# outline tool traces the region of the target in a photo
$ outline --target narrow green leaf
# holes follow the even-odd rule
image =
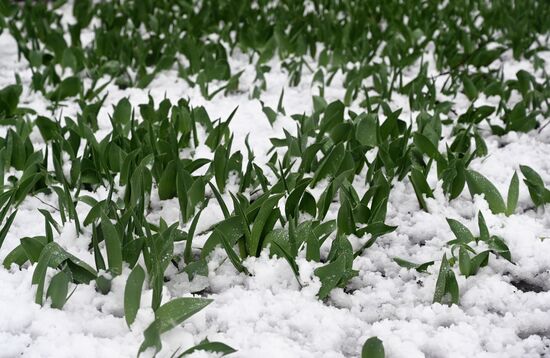
[[[435,287],[433,302],[436,303],[436,302],[441,303],[443,298],[447,291],[446,285],[447,279],[447,273],[450,269],[446,254],[444,254],[441,263]]]
[[[50,284],[46,294],[46,296],[51,298],[51,308],[62,309],[67,299],[69,280],[69,276],[64,271],[60,271],[54,276],[50,282]]]
[[[259,212],[254,221],[250,235],[249,251],[252,255],[259,256],[260,252],[262,248],[262,238],[261,236],[265,225],[274,209],[281,198],[284,194],[280,193],[269,197],[260,208]]]
[[[459,250],[459,267],[460,271],[463,275],[467,277],[470,276],[471,272],[471,260],[467,250],[462,246],[461,246]]]
[[[409,269],[414,269],[418,272],[426,272],[428,267],[434,264],[434,261],[430,261],[420,264],[419,264],[409,261],[396,257],[392,259],[395,262],[401,267]]]
[[[142,289],[145,278],[145,272],[141,266],[138,263],[131,272],[127,280],[124,293],[124,303],[125,319],[129,328],[131,326],[135,319],[140,306],[141,296]]]
[[[205,351],[215,353],[219,356],[224,356],[236,352],[235,349],[221,342],[212,342],[205,340],[197,345],[188,349],[176,358],[181,358],[192,353],[196,351]]]
[[[510,262],[513,263],[510,251],[508,247],[505,243],[503,239],[497,236],[492,236],[488,243],[489,249],[494,253],[498,254]]]
[[[15,210],[8,218],[0,231],[0,247],[1,247],[13,222],[17,213],[17,210]]]
[[[446,283],[446,290],[451,296],[451,303],[457,304],[458,306],[459,302],[459,289],[455,274],[452,270],[453,269],[449,269],[447,272]]]
[[[479,211],[478,214],[478,224],[480,235],[480,240],[486,242],[488,241],[490,237],[488,229],[483,215],[481,211]]]
[[[212,183],[208,182],[208,184],[210,187],[221,209],[225,219],[229,218],[230,214],[229,215],[229,211],[219,192],[216,188]]]
[[[118,232],[115,227],[111,222],[109,218],[103,213],[101,217],[101,227],[106,246],[108,264],[111,272],[116,275],[120,274],[122,271],[122,246],[120,237]]]
[[[235,268],[240,272],[246,272],[246,269],[242,264],[241,260],[237,254],[233,249],[227,238],[221,230],[217,229],[215,229],[214,233],[219,237],[221,242],[227,254],[229,259]]]
[[[506,215],[509,216],[513,214],[517,206],[519,194],[519,181],[518,176],[516,172],[514,172],[514,174],[510,182],[507,199]]]
[[[193,315],[200,311],[212,302],[211,299],[188,297],[181,297],[172,300],[159,307],[155,313],[156,320],[159,322],[159,330],[161,334],[175,327]]]

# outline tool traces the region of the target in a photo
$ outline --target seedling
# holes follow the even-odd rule
[[[448,218],[447,221],[452,231],[456,238],[448,242],[451,247],[451,252],[452,256],[448,261],[445,253],[442,261],[436,285],[436,290],[434,294],[434,302],[441,302],[448,292],[451,296],[451,302],[455,304],[459,303],[458,285],[452,267],[458,261],[460,273],[466,277],[474,275],[478,272],[481,267],[485,267],[488,263],[490,253],[502,257],[508,261],[513,263],[510,251],[502,238],[494,235],[490,235],[484,218],[480,211],[478,215],[479,236],[474,236],[468,228],[456,220]],[[488,248],[478,254],[471,244],[482,242]]]

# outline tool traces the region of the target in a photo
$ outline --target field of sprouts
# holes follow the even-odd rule
[[[542,0],[465,0],[449,1],[401,0],[92,0],[22,1],[0,0],[0,357],[67,358],[77,357],[412,358],[550,358],[550,2]]]

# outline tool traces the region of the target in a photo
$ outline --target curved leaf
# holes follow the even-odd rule
[[[145,278],[145,273],[142,267],[138,264],[133,269],[128,277],[125,288],[124,295],[124,304],[125,318],[126,322],[129,327],[131,326],[135,319],[140,306],[141,296],[142,289]]]
[[[506,205],[500,193],[496,187],[485,177],[481,174],[475,171],[471,170],[466,170],[466,179],[470,193],[473,197],[476,194],[483,194],[485,199],[488,203],[491,210],[494,214],[505,213],[506,211]]]

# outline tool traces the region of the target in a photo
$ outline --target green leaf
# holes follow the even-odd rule
[[[478,224],[480,235],[480,240],[486,242],[488,241],[490,237],[486,222],[483,215],[481,211],[479,211],[478,216]]]
[[[435,261],[430,261],[420,264],[419,264],[409,261],[396,257],[392,259],[395,262],[401,267],[409,269],[414,269],[418,272],[427,272],[427,268],[435,263],[433,262]]]
[[[60,101],[70,97],[77,96],[80,92],[82,87],[81,82],[79,78],[75,76],[70,76],[72,77],[65,78],[58,86],[54,91],[49,94],[49,99],[53,101]]]
[[[500,237],[496,236],[492,236],[488,243],[489,248],[493,253],[498,254],[510,262],[513,263],[510,251],[508,247],[505,243]]]
[[[516,74],[516,75],[518,82],[519,92],[520,90],[521,94],[525,96],[529,90],[530,88],[531,77],[532,77],[527,71],[523,70],[519,70]]]
[[[337,100],[338,101],[331,102],[325,109],[323,117],[321,121],[320,126],[318,137],[320,139],[324,133],[329,131],[338,124],[342,122],[344,118],[344,114],[345,106],[341,101]]]
[[[311,182],[311,178],[304,178],[298,182],[288,197],[285,204],[285,212],[287,219],[295,217],[295,214],[301,199],[307,186]]]
[[[433,298],[433,302],[436,303],[436,302],[441,303],[445,295],[448,291],[447,282],[447,274],[451,269],[447,259],[446,254],[444,254],[441,263],[435,287],[434,297]]]
[[[52,302],[51,304],[51,308],[62,309],[67,299],[69,280],[69,276],[63,271],[61,271],[54,276],[53,276],[46,294],[46,297],[50,297]]]
[[[503,199],[501,195],[495,186],[486,178],[481,174],[475,171],[471,170],[466,170],[466,179],[470,193],[473,197],[476,194],[483,194],[485,199],[488,203],[491,210],[494,214],[505,213],[506,211],[506,206]]]
[[[111,291],[112,284],[112,280],[111,278],[104,275],[99,275],[96,279],[96,290],[101,293],[101,294],[106,295]]]
[[[187,222],[194,215],[195,209],[199,203],[203,203],[205,200],[205,185],[204,181],[202,177],[197,177],[191,185],[188,191],[188,198],[187,217],[184,217],[184,221]]]
[[[187,234],[186,243],[184,251],[184,261],[187,265],[188,264],[192,262],[192,246],[193,238],[198,221],[203,210],[206,206],[205,204],[194,217]]]
[[[2,263],[3,267],[7,270],[9,270],[12,264],[14,263],[20,267],[22,265],[26,262],[28,261],[27,255],[26,255],[25,251],[21,245],[19,245],[16,247],[11,251],[7,254]]]
[[[223,146],[219,146],[216,150],[214,156],[213,162],[212,164],[214,168],[214,173],[216,184],[220,192],[224,193],[227,179],[227,172],[228,152]]]
[[[343,192],[341,188],[340,194],[341,192],[340,199],[340,207],[337,214],[337,225],[338,233],[340,233],[348,235],[354,233],[356,229],[356,227],[353,216],[351,205],[347,196],[342,194]]]
[[[212,183],[208,182],[208,184],[210,187],[221,209],[225,219],[229,218],[229,211],[219,192],[216,188]]]
[[[162,300],[162,295],[164,283],[164,274],[173,257],[174,239],[177,223],[166,229],[166,224],[164,223],[163,227],[159,228],[160,232],[153,235],[151,234],[148,223],[144,223],[145,225],[147,235],[146,236],[144,255],[145,261],[149,276],[150,285],[153,289],[152,301],[151,305],[154,311],[159,307]]]
[[[133,269],[128,277],[125,288],[124,295],[124,304],[125,320],[129,328],[131,326],[135,319],[140,306],[141,296],[142,289],[145,278],[145,273],[142,267],[138,264]]]
[[[483,266],[486,266],[488,262],[489,252],[491,251],[487,250],[482,252],[475,256],[471,259],[471,274],[474,275],[478,272],[479,268]]]
[[[248,244],[248,250],[252,255],[259,256],[262,248],[262,233],[267,222],[270,216],[275,209],[276,205],[284,194],[281,193],[270,196],[263,204],[260,208],[259,212],[254,221],[250,235],[250,241]]]
[[[507,199],[506,215],[509,216],[513,214],[517,206],[519,194],[519,181],[518,176],[516,172],[514,172],[514,174],[510,182]]]
[[[149,347],[154,347],[154,352],[153,357],[155,357],[157,353],[161,350],[162,346],[160,335],[161,334],[159,328],[160,324],[158,320],[154,320],[143,332],[144,340],[140,346],[137,356],[139,357],[142,352],[146,351]]]
[[[13,222],[17,213],[17,210],[11,213],[11,214],[8,218],[4,224],[4,225],[0,231],[0,247],[2,247],[2,245]]]
[[[470,257],[467,250],[462,246],[461,246],[459,250],[459,267],[460,271],[463,275],[467,277],[471,275],[472,272],[471,261]]]
[[[10,117],[15,114],[19,101],[20,96],[22,92],[22,86],[18,84],[16,85],[9,85],[5,87],[0,90],[0,116],[3,115],[6,117]]]
[[[37,237],[31,237],[33,238],[27,237],[20,239],[21,246],[24,250],[28,259],[33,263],[38,262],[41,253],[46,244],[48,243],[46,237],[42,236]]]
[[[45,142],[54,139],[57,135],[61,135],[59,125],[55,122],[43,116],[38,116],[35,123],[38,127],[41,134]]]
[[[550,202],[550,191],[544,187],[544,182],[538,173],[528,166],[520,165],[520,168],[523,175],[525,177],[524,182],[527,186],[532,200],[535,206],[540,206]]]
[[[51,242],[45,246],[40,255],[40,257],[33,273],[32,280],[32,285],[37,284],[37,289],[35,303],[42,305],[43,301],[43,294],[47,268],[50,267],[56,268],[66,261],[73,276],[73,281],[77,282],[88,283],[90,280],[95,278],[97,274],[93,268],[69,253],[62,248],[55,242]]]
[[[182,297],[168,302],[158,308],[155,313],[155,320],[151,324],[144,332],[144,340],[139,349],[138,356],[150,347],[155,347],[155,354],[163,347],[159,335],[165,332],[180,324],[188,318],[201,310],[213,301],[212,300],[200,298]]]
[[[361,358],[385,358],[385,353],[383,343],[378,337],[372,337],[367,339],[362,348]]]
[[[185,266],[183,270],[183,272],[187,273],[188,278],[191,282],[196,276],[201,276],[208,277],[208,271],[209,273],[208,266],[206,260],[202,259],[199,259],[199,260],[192,262]]]
[[[329,155],[327,155],[321,163],[316,171],[310,186],[313,187],[321,180],[326,177],[335,177],[344,159],[345,155],[345,150],[344,145],[341,143],[335,146],[334,146]]]
[[[355,132],[355,136],[357,140],[363,145],[373,147],[377,146],[377,134],[378,122],[375,116],[369,114],[364,116],[360,116],[358,119],[359,121],[356,128]]]
[[[220,230],[219,229],[215,229],[214,234],[218,236],[227,254],[230,261],[236,269],[240,272],[247,272],[246,268],[242,265],[242,261],[234,250],[231,244],[228,240],[224,233]]]
[[[320,279],[322,285],[318,293],[319,300],[325,299],[329,294],[333,288],[337,287],[338,284],[346,268],[346,259],[344,255],[340,255],[335,261],[327,264],[314,270],[314,274]]]
[[[459,302],[459,289],[455,274],[454,273],[452,269],[447,270],[446,279],[446,289],[447,293],[449,293],[451,297],[451,303],[457,304],[458,306]]]
[[[188,349],[176,358],[181,358],[192,353],[196,351],[205,351],[215,353],[219,355],[224,356],[236,352],[235,349],[221,342],[211,342],[206,339],[195,346]]]
[[[417,132],[413,134],[413,139],[414,144],[422,153],[435,160],[439,162],[442,158],[442,156],[439,152],[435,144],[430,141],[427,137],[420,133]]]
[[[464,89],[464,93],[468,98],[470,101],[474,101],[477,97],[478,93],[478,91],[472,80],[467,76],[464,76],[462,80],[463,80]]]
[[[124,124],[129,123],[131,119],[131,114],[132,110],[131,105],[128,99],[129,98],[124,97],[119,101],[114,109],[113,115],[113,119],[115,123]]]
[[[273,254],[284,258],[290,266],[299,284],[300,283],[299,278],[299,268],[295,260],[295,257],[291,255],[289,251],[286,247],[290,245],[283,245],[282,240],[273,239],[271,242],[272,246],[271,250]]]
[[[122,244],[117,230],[108,217],[102,212],[101,221],[101,227],[106,247],[108,264],[110,270],[113,274],[118,275],[122,272]]]
[[[428,208],[425,200],[424,195],[427,197],[433,197],[433,192],[427,183],[426,178],[421,171],[413,167],[411,169],[411,173],[409,177],[419,204],[422,209],[427,212]]]
[[[168,162],[162,174],[158,184],[158,192],[160,200],[166,200],[175,197],[177,193],[179,198],[182,195],[186,195],[186,191],[183,193],[178,193],[179,189],[176,184],[177,178],[177,164],[175,160]],[[178,180],[178,185],[180,182]]]
[[[469,229],[465,226],[456,220],[448,218],[446,219],[449,225],[456,238],[462,243],[466,244],[472,241],[475,239],[473,235]]]
[[[277,112],[275,112],[272,108],[268,106],[264,106],[262,102],[262,111],[263,111],[272,127],[277,118]]]

